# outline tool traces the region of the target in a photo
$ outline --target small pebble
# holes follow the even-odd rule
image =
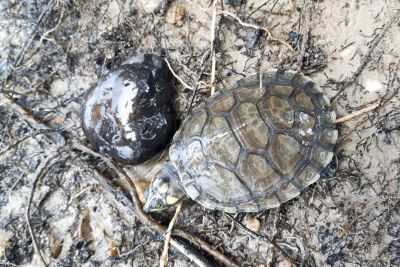
[[[89,240],[91,237],[92,230],[91,229],[90,222],[89,211],[88,209],[84,209],[81,213],[80,223],[78,227],[78,237],[82,239]]]
[[[154,13],[158,12],[163,9],[166,3],[166,0],[141,0],[143,7],[146,13]]]
[[[64,124],[65,120],[66,119],[64,115],[59,114],[57,115],[56,115],[50,119],[49,124],[54,127],[54,126],[59,125],[60,125]]]
[[[111,245],[108,249],[107,251],[109,255],[109,256],[114,257],[120,256],[119,255],[119,251],[118,246],[114,245]]]
[[[256,233],[259,233],[261,226],[261,224],[259,220],[255,218],[248,217],[245,221],[244,224],[248,229]]]
[[[185,16],[186,12],[185,7],[180,3],[176,3],[178,4],[171,5],[171,6],[168,10],[165,18],[166,22],[170,24],[175,24],[178,26],[182,26],[182,22]]]

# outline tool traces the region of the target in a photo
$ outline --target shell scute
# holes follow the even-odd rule
[[[325,168],[332,160],[334,155],[333,152],[329,151],[317,146],[315,146],[312,150],[311,157],[312,161],[318,164],[323,168]]]
[[[209,108],[211,112],[216,113],[224,112],[228,112],[234,104],[235,102],[233,95],[227,95],[217,100],[219,101],[214,101],[214,102],[210,104]]]
[[[255,84],[259,83],[259,78],[260,76],[256,74],[254,74],[246,77],[237,81],[237,83],[236,83],[238,88],[244,88],[249,86],[253,87]]]
[[[237,207],[237,212],[258,212],[260,209],[260,207],[256,201],[249,201],[251,202],[246,202],[241,204],[241,205]]]
[[[280,202],[276,196],[274,195],[272,195],[259,201],[260,210],[261,209],[267,209],[274,208],[280,206]]]
[[[247,87],[241,88],[238,90],[237,91],[237,95],[240,101],[256,101],[260,99],[265,93],[265,89],[266,88],[257,86],[258,87]]]
[[[321,113],[319,118],[320,118],[321,123],[328,124],[334,124],[336,120],[336,113],[333,111],[329,110]]]
[[[202,134],[201,133],[207,118],[207,113],[205,112],[198,112],[197,114],[193,116],[187,124],[185,129],[185,133],[186,137],[190,137],[198,135]]]
[[[210,164],[209,169],[204,171],[203,175],[199,176],[196,180],[197,184],[201,184],[201,188],[203,189],[203,193],[206,189],[208,195],[215,199],[219,200],[223,199],[227,202],[235,202],[242,198],[246,199],[250,198],[250,193],[248,189],[242,184],[240,180],[233,172],[218,165],[214,164]],[[225,190],[221,190],[222,187]]]
[[[250,148],[259,149],[265,149],[268,143],[269,134],[269,130],[268,128],[261,118],[256,105],[251,103],[243,102],[233,110],[231,114],[234,128],[244,143],[246,147]]]
[[[194,141],[188,144],[187,147],[186,152],[186,156],[191,159],[190,162],[191,168],[196,168],[202,167],[202,163],[206,160],[205,154],[204,156],[202,145],[200,141],[198,140],[194,140]]]
[[[274,136],[274,140],[269,153],[271,157],[274,162],[285,175],[289,174],[293,169],[297,163],[302,157],[301,150],[301,145],[297,141],[297,140],[290,136],[282,134],[278,134]]]
[[[313,135],[314,133],[314,129],[316,122],[315,118],[311,115],[303,112],[299,112],[297,118],[296,125],[297,125],[296,129],[299,135],[305,137],[309,137]]]
[[[194,183],[188,183],[190,184],[186,184],[185,189],[186,189],[186,193],[194,200],[198,199],[201,195],[201,191],[198,186]]]
[[[314,104],[313,104],[311,99],[307,94],[303,92],[299,92],[293,99],[294,104],[298,107],[306,110],[310,112],[314,112]]]
[[[271,93],[271,94],[276,95],[283,96],[281,97],[286,97],[286,98],[293,92],[294,88],[290,85],[269,85],[269,89]]]
[[[280,84],[291,84],[293,78],[297,73],[298,72],[287,70],[289,71],[279,70],[276,73],[276,78],[275,83]]]
[[[291,71],[276,70],[272,70],[266,72],[262,74],[263,84],[282,85],[291,85],[291,80],[295,77],[296,73],[297,72]]]
[[[315,170],[315,169],[308,165],[307,164],[304,168],[294,180],[298,184],[303,188],[304,188],[312,184],[318,180],[320,176],[319,172]]]
[[[316,109],[322,110],[329,109],[331,105],[330,106],[330,102],[329,98],[321,93],[317,94],[316,95],[314,98],[314,104]]]
[[[293,127],[294,117],[294,110],[289,103],[285,100],[279,97],[275,96],[270,96],[263,101],[260,108],[266,113],[273,123],[276,128],[285,129],[290,129]]]
[[[300,194],[300,190],[295,186],[293,184],[289,183],[287,186],[279,190],[276,194],[282,203],[287,201],[293,198],[298,196]]]
[[[254,154],[247,154],[245,158],[242,162],[240,167],[238,168],[243,180],[244,178],[248,187],[252,192],[255,197],[262,197],[272,193],[274,188],[280,180],[281,178],[279,174],[275,172],[264,157]]]
[[[241,149],[240,145],[233,134],[229,125],[227,121],[224,117],[212,116],[210,120],[204,131],[203,137],[203,141],[210,156],[221,162],[225,163],[232,167],[235,166]]]
[[[322,129],[319,135],[319,140],[324,143],[328,144],[333,145],[335,144],[338,138],[338,130],[334,129]]]

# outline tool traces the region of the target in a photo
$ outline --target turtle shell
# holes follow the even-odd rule
[[[198,107],[184,120],[180,129],[175,135],[169,153],[171,162],[177,170],[184,189],[189,197],[207,208],[233,213],[238,212],[255,212],[275,207],[299,195],[302,190],[319,179],[320,174],[331,161],[334,155],[333,151],[338,135],[335,125],[336,115],[330,106],[329,100],[311,79],[293,71],[272,70],[262,74],[258,74],[242,79],[231,89],[219,91]]]

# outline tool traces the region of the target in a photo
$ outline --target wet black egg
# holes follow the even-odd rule
[[[172,102],[174,91],[172,75],[163,59],[158,56],[150,54],[144,54],[136,57],[105,76],[87,95],[82,116],[82,126],[87,137],[100,151],[108,154],[121,163],[126,164],[136,164],[146,161],[165,148],[175,131],[176,119]]]

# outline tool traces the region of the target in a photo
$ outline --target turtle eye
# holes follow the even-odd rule
[[[160,201],[158,201],[154,206],[153,208],[156,209],[161,209],[163,205],[164,204]]]

